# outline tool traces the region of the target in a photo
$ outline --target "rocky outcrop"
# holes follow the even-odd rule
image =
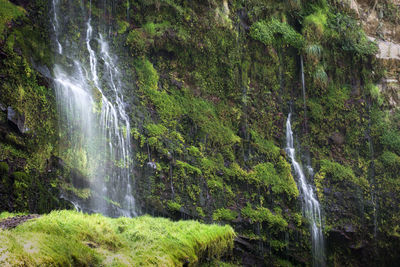
[[[380,40],[380,39],[369,36],[369,39],[377,43],[379,50],[378,54],[376,56],[381,59],[391,59],[400,60],[400,43],[395,43],[390,41]]]
[[[367,34],[369,39],[377,44],[379,50],[376,56],[381,62],[386,71],[385,77],[380,82],[378,85],[380,91],[388,101],[389,105],[392,110],[400,105],[400,25],[396,19],[387,16],[388,10],[386,10],[376,1],[351,0],[350,7],[357,15],[361,22],[363,29]],[[400,1],[396,0],[392,0],[393,7],[400,7]],[[391,12],[396,14],[396,11],[392,8]],[[398,14],[400,9],[396,9]]]
[[[25,133],[29,131],[29,129],[25,124],[25,117],[17,111],[16,111],[11,107],[7,107],[7,117],[8,121],[12,123],[13,125],[17,127],[17,128],[21,133]]]

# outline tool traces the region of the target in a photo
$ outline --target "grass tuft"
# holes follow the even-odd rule
[[[49,214],[22,224],[12,230],[0,230],[0,266],[110,266],[181,266],[187,262],[190,266],[196,265],[206,260],[218,259],[233,249],[234,230],[229,226],[205,225],[195,221],[185,221],[173,222],[164,218],[153,218],[149,216],[144,216],[136,218],[108,218],[98,214],[89,215],[72,211],[54,211]]]

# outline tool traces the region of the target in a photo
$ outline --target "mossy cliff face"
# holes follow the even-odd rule
[[[399,244],[398,223],[400,217],[398,180],[400,148],[399,113],[395,102],[377,86],[387,70],[398,80],[399,72],[375,57],[378,48],[367,37],[358,22],[358,16],[350,6],[339,1],[212,1],[130,1],[113,1],[113,5],[103,7],[103,1],[92,1],[92,15],[108,20],[115,30],[111,31],[125,77],[126,88],[125,99],[129,103],[135,159],[135,194],[143,212],[168,216],[176,219],[187,218],[231,224],[242,238],[250,242],[246,249],[261,257],[264,263],[278,265],[311,263],[311,240],[307,223],[302,217],[296,181],[284,151],[285,121],[290,108],[294,114],[293,126],[304,163],[310,161],[315,173],[314,182],[325,216],[324,229],[327,242],[327,262],[331,265],[355,265],[393,264],[398,258],[396,249]],[[12,174],[22,171],[30,175],[34,169],[44,187],[58,184],[54,172],[58,169],[59,177],[65,176],[66,168],[56,168],[50,175],[44,165],[51,155],[57,155],[57,115],[52,90],[31,65],[32,60],[40,65],[51,64],[49,43],[37,37],[38,33],[46,35],[50,27],[45,23],[31,23],[47,12],[48,6],[34,0],[32,5],[41,9],[25,7],[27,14],[8,25],[3,33],[1,70],[7,78],[2,84],[1,102],[24,115],[31,135],[5,129],[1,145],[8,151],[1,160],[10,166],[4,184],[17,191],[29,190],[36,179]],[[304,58],[305,92],[305,107],[302,93],[300,56]],[[383,1],[382,12],[388,11],[392,1]],[[15,197],[15,203],[24,203],[24,194]]]
[[[46,41],[48,37],[46,22],[41,19],[46,17],[47,7],[45,2],[38,1],[19,6],[15,5],[8,1],[2,0],[0,4],[1,21],[0,54],[0,158],[1,169],[0,198],[0,210],[15,210],[29,212],[47,212],[57,207],[64,207],[70,205],[60,200],[57,180],[60,173],[54,167],[59,162],[52,156],[56,155],[57,139],[57,119],[55,98],[47,80],[44,76],[39,74],[32,63],[46,74],[46,67],[51,63],[50,44]]]

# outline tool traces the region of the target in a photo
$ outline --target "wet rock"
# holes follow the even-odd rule
[[[7,110],[7,106],[1,103],[0,104],[0,110],[4,112],[8,111]]]
[[[330,137],[330,141],[331,140],[337,145],[343,145],[345,141],[345,140],[344,136],[340,133],[338,132],[333,133]]]
[[[20,114],[11,107],[8,107],[7,110],[7,117],[8,121],[15,125],[21,133],[25,133],[30,130],[27,128],[25,124],[25,116]]]
[[[168,151],[167,156],[170,161],[171,159],[172,161],[173,157],[170,151],[169,153]]]
[[[147,164],[147,166],[155,170],[157,169],[157,166],[155,162],[151,161],[150,160]]]
[[[344,231],[347,233],[355,233],[356,231],[354,226],[350,224],[344,226]]]
[[[383,79],[378,84],[378,87],[380,91],[386,98],[391,108],[393,109],[399,106],[400,102],[400,84],[399,80],[391,77]]]
[[[324,189],[323,189],[325,194],[329,194],[333,191],[329,188],[327,187],[324,187]]]
[[[360,16],[360,13],[357,1],[355,0],[350,0],[349,4],[350,10],[351,8],[354,12],[357,18],[361,17]]]
[[[391,41],[383,40],[369,36],[368,37],[371,41],[375,41],[378,45],[379,49],[379,51],[376,57],[382,59],[393,59],[400,60],[400,44]]]

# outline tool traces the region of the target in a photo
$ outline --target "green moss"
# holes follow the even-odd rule
[[[0,176],[7,175],[9,172],[9,164],[8,166],[7,162],[0,162]]]
[[[124,34],[128,29],[130,25],[129,22],[123,20],[119,20],[117,21],[118,27],[117,33],[118,32],[120,34]]]
[[[378,49],[376,45],[368,39],[365,33],[361,28],[357,20],[344,13],[339,12],[335,14],[331,14],[328,20],[328,26],[326,32],[326,38],[333,44],[337,45],[344,51],[359,55],[360,56],[374,55],[377,53]]]
[[[191,146],[187,148],[189,154],[194,157],[201,157],[202,155],[202,154],[198,148],[194,146]]]
[[[27,12],[21,7],[17,6],[13,4],[7,0],[0,0],[0,40],[3,40],[3,32],[4,30],[7,26],[7,24],[16,19],[24,15]]]
[[[174,211],[180,211],[180,210],[182,206],[182,205],[176,202],[172,201],[168,201],[167,204],[169,210]]]
[[[373,100],[377,102],[380,107],[383,103],[383,101],[384,101],[380,91],[379,87],[373,84],[370,83],[366,85],[366,88],[369,93],[369,94]]]
[[[145,126],[145,127],[148,132],[149,136],[154,137],[158,137],[163,136],[167,134],[167,128],[165,126],[158,124],[160,125],[154,124],[149,124]]]
[[[256,23],[251,26],[250,32],[250,36],[254,39],[260,41],[266,45],[270,45],[274,44],[278,45],[282,43],[287,44],[299,49],[304,46],[304,40],[302,35],[297,32],[288,24],[284,22],[281,22],[276,19],[273,19],[269,21],[261,21]]]
[[[198,216],[203,217],[205,217],[205,214],[202,208],[200,207],[196,207],[196,211],[198,215]]]
[[[400,157],[394,153],[389,151],[384,151],[382,155],[380,156],[380,160],[384,165],[384,166],[388,168],[393,172],[399,171],[400,169]]]
[[[135,55],[142,55],[146,54],[148,50],[150,45],[147,41],[145,35],[145,34],[142,30],[138,29],[133,29],[135,30],[130,31],[126,40],[126,44],[130,46],[131,49]]]
[[[189,174],[194,175],[192,174],[198,175],[202,175],[202,171],[198,168],[191,165],[186,162],[183,162],[177,159],[176,164],[179,168],[181,168],[185,170],[187,174]]]
[[[16,209],[22,211],[28,211],[29,209],[29,203],[28,205],[30,194],[31,196],[31,186],[32,182],[31,177],[29,177],[26,173],[22,172],[13,172],[12,176],[14,180],[13,187],[13,191],[15,198],[15,204],[14,204]]]
[[[304,26],[305,28],[309,27],[311,31],[312,30],[317,31],[319,36],[322,36],[326,26],[327,26],[327,14],[326,10],[322,9],[318,9],[318,10],[304,18]]]
[[[280,148],[275,145],[273,141],[264,139],[265,138],[261,138],[257,132],[253,130],[250,131],[250,132],[253,139],[254,139],[254,143],[259,151],[262,153],[265,153],[267,158],[266,159],[271,161],[276,162],[280,160]]]
[[[146,216],[133,219],[123,218],[115,219],[107,218],[97,214],[87,215],[71,211],[57,211],[20,225],[16,229],[1,231],[0,240],[0,246],[2,253],[7,253],[8,257],[1,257],[0,263],[4,265],[67,265],[146,266],[150,265],[175,266],[180,266],[187,262],[193,266],[206,259],[217,259],[230,251],[233,247],[233,239],[235,235],[231,227],[227,226],[205,225],[192,221],[172,222],[166,219],[158,218],[153,218]]]
[[[246,207],[242,208],[241,213],[244,218],[249,219],[251,223],[259,223],[266,222],[270,228],[274,230],[275,231],[283,231],[287,228],[288,224],[284,219],[281,214],[278,213],[274,214],[267,208],[262,207],[258,207],[254,210],[248,202]]]
[[[271,187],[273,193],[280,194],[284,193],[290,198],[296,198],[299,193],[296,184],[290,171],[291,169],[289,164],[282,159],[277,166],[281,169],[278,173],[273,164],[269,162],[267,163],[262,163],[255,166],[253,176],[254,174],[255,179],[260,181],[267,187]]]
[[[397,154],[400,155],[400,132],[393,129],[387,131],[386,131],[385,131],[381,138],[381,143],[393,151]]]
[[[236,211],[224,208],[220,208],[222,209],[218,209],[213,212],[213,216],[212,216],[214,221],[232,221],[236,219],[238,215],[238,214]]]
[[[335,182],[348,181],[353,182],[355,183],[357,178],[356,177],[352,169],[346,166],[344,166],[336,162],[332,162],[328,160],[321,160],[320,163],[320,168],[319,172],[324,173],[330,177],[331,181]]]

